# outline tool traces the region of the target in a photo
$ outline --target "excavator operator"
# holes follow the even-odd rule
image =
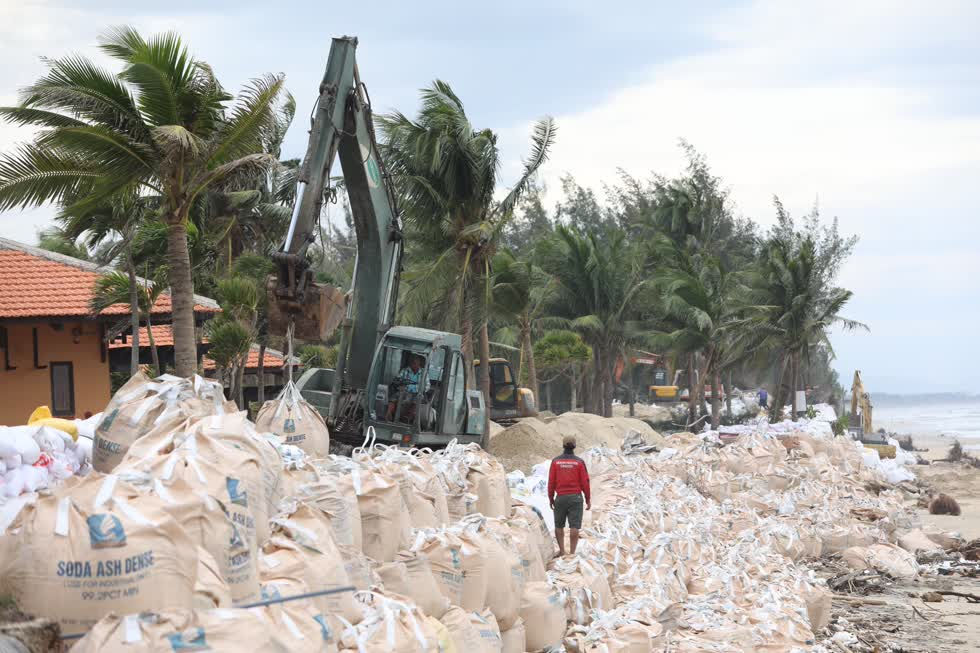
[[[417,395],[419,391],[419,385],[421,381],[421,369],[424,358],[416,353],[409,356],[408,366],[402,368],[392,383],[393,387],[410,395]],[[415,402],[407,403],[399,418],[404,421],[410,423],[415,416]],[[394,421],[398,401],[397,397],[389,402],[385,419],[390,422]]]

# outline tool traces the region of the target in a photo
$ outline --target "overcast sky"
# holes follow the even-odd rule
[[[980,259],[976,245],[980,230],[974,197],[980,175],[980,2],[955,2],[643,2],[291,2],[45,2],[0,2],[0,104],[14,104],[17,91],[44,71],[38,57],[80,52],[96,57],[95,38],[109,25],[130,24],[144,31],[178,30],[198,57],[209,62],[229,89],[263,72],[283,72],[298,103],[297,119],[287,139],[286,156],[302,156],[308,119],[332,36],[350,34],[360,37],[359,65],[376,110],[416,111],[418,89],[437,77],[452,83],[476,125],[499,131],[507,179],[515,177],[533,120],[547,113],[556,116],[560,136],[543,176],[553,190],[565,172],[598,189],[620,167],[635,175],[678,173],[682,163],[676,142],[683,137],[707,155],[715,172],[727,181],[740,212],[766,225],[772,221],[771,197],[777,193],[794,214],[806,213],[817,200],[825,217],[839,216],[843,232],[860,234],[861,241],[840,282],[856,293],[846,315],[869,324],[873,333],[834,335],[838,368],[846,383],[857,367],[871,392],[980,391],[977,381]],[[46,209],[0,214],[2,235],[31,242],[53,211]],[[30,137],[29,132],[0,124],[0,151]]]

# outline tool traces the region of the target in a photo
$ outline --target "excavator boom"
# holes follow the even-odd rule
[[[486,406],[481,392],[466,387],[467,363],[461,352],[460,335],[393,325],[401,268],[403,244],[395,197],[375,139],[370,100],[355,63],[356,38],[334,38],[311,122],[309,145],[299,170],[295,204],[283,248],[274,256],[278,275],[270,281],[269,332],[285,335],[290,324],[298,340],[326,341],[341,326],[336,369],[307,369],[296,383],[300,391],[327,419],[333,440],[358,443],[369,432],[380,442],[396,442],[405,446],[441,446],[451,441],[482,442],[486,431]],[[329,181],[331,166],[339,156],[357,239],[357,257],[350,291],[345,295],[338,289],[316,283],[307,253],[318,232],[323,201],[334,196]],[[410,371],[412,383],[402,382]]]
[[[401,233],[393,194],[379,154],[373,126],[369,96],[359,77],[355,60],[356,38],[343,37],[333,39],[311,124],[308,148],[299,170],[295,204],[283,248],[274,256],[279,274],[270,284],[270,331],[284,334],[289,323],[293,322],[295,338],[326,341],[340,325],[344,325],[346,339],[338,360],[338,372],[347,359],[370,360],[378,340],[393,321],[402,252]],[[317,235],[324,198],[334,192],[328,185],[331,166],[339,155],[357,238],[358,250],[351,295],[348,299],[336,288],[316,284],[307,257],[308,248]],[[367,370],[360,366],[349,369],[349,383],[362,386],[367,381]]]

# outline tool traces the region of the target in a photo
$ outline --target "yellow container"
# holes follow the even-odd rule
[[[66,432],[75,440],[77,440],[78,434],[77,427],[73,421],[53,417],[48,406],[39,406],[31,415],[28,420],[28,425],[48,426]]]
[[[890,459],[896,457],[896,448],[892,445],[885,445],[864,443],[864,447],[878,451],[879,457],[883,459]]]
[[[676,398],[678,394],[678,386],[651,386],[650,389],[655,397],[663,399],[669,399]]]

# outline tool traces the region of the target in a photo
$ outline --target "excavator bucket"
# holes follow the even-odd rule
[[[303,341],[324,342],[336,331],[346,315],[346,296],[340,288],[322,284],[312,284],[299,302],[284,299],[277,294],[277,278],[271,277],[267,285],[269,333],[284,337],[291,320],[294,325],[294,338]]]

